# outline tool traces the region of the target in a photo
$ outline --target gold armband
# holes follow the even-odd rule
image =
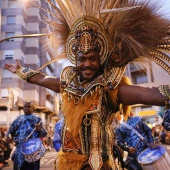
[[[22,79],[27,82],[30,82],[28,80],[31,76],[41,73],[39,71],[33,70],[27,67],[26,68],[20,67],[22,68],[19,68],[16,72],[17,75]]]
[[[166,101],[165,102],[165,109],[166,109],[170,108],[170,89],[168,85],[160,85],[158,89],[159,89],[160,92],[164,97]]]

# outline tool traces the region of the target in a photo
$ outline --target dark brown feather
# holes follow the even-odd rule
[[[110,67],[118,66],[122,66],[127,64],[132,61],[141,56],[150,58],[152,61],[155,56],[161,60],[163,55],[157,55],[158,53],[154,53],[153,57],[150,52],[159,49],[161,49],[160,53],[165,52],[163,51],[169,52],[169,42],[168,31],[170,24],[170,20],[166,19],[163,15],[158,12],[160,7],[155,3],[155,4],[147,2],[146,1],[141,3],[133,1],[129,1],[131,2],[123,1],[120,7],[139,5],[141,5],[141,7],[131,10],[114,14],[112,19],[110,22],[108,31],[112,38],[111,41],[112,47],[112,52],[109,57],[108,62]]]

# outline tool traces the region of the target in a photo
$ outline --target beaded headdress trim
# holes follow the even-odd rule
[[[76,21],[72,27],[71,32],[67,40],[66,45],[66,53],[68,58],[72,63],[72,64],[76,65],[76,56],[78,52],[88,53],[88,52],[92,51],[96,51],[99,53],[100,59],[101,64],[103,64],[107,57],[109,50],[109,45],[107,35],[105,31],[105,29],[103,25],[100,21],[93,17],[89,16],[84,16]]]

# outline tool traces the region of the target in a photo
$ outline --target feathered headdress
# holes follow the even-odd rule
[[[55,20],[42,20],[54,28],[53,36],[53,44],[55,44],[54,48],[57,52],[59,58],[63,56],[67,57],[73,64],[76,64],[76,54],[80,51],[87,52],[91,50],[97,50],[100,55],[101,63],[104,67],[104,68],[123,67],[139,58],[147,58],[154,61],[170,74],[170,69],[169,65],[170,61],[168,54],[170,51],[170,31],[170,19],[166,18],[166,16],[160,13],[160,7],[158,3],[152,3],[148,1],[122,0],[56,0],[57,6],[52,4],[50,0],[46,0],[54,9],[53,13],[49,12],[55,17]]]
[[[160,7],[158,2],[152,3],[148,0],[143,1],[135,0],[56,0],[56,4],[54,4],[49,0],[45,0],[52,8],[51,12],[39,6],[30,0],[33,4],[37,6],[42,10],[50,14],[53,19],[50,19],[44,16],[41,20],[53,28],[52,37],[52,41],[53,51],[55,51],[55,57],[45,65],[39,68],[39,70],[48,64],[62,58],[68,58],[75,66],[76,62],[76,55],[78,51],[88,52],[91,50],[95,50],[99,52],[100,56],[100,60],[105,69],[112,68],[120,68],[125,67],[129,62],[135,61],[139,58],[147,58],[155,62],[170,74],[170,58],[167,53],[170,53],[170,19],[164,14],[160,13]]]

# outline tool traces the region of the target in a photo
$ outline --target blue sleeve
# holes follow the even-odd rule
[[[55,126],[54,133],[54,139],[53,144],[56,151],[59,151],[61,147],[62,141],[62,129],[64,120],[62,119],[58,121]]]
[[[8,138],[10,137],[11,134],[11,137],[14,137],[16,136],[17,130],[20,125],[20,120],[19,122],[17,117],[12,123],[10,126],[10,127],[6,135],[7,139]]]

